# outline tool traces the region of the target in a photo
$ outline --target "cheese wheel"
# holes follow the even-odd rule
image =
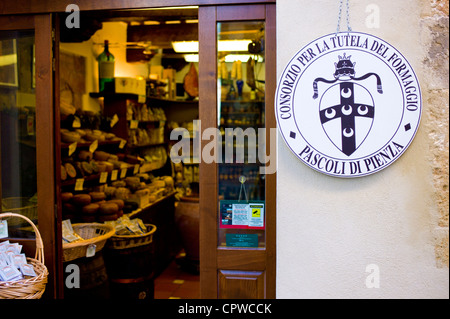
[[[72,199],[73,195],[72,193],[68,192],[64,192],[62,193],[61,194],[61,198],[62,202],[68,202]]]
[[[75,132],[65,131],[61,131],[61,138],[62,142],[68,143],[72,143],[77,142],[81,139],[81,135],[79,133]]]
[[[121,210],[123,209],[125,204],[123,200],[119,199],[113,199],[106,202],[111,203],[113,203],[118,205],[120,211]]]
[[[109,158],[111,154],[108,153],[103,151],[97,151],[95,152],[94,153],[94,158],[99,161],[107,161]]]
[[[64,181],[67,179],[67,172],[64,166],[62,164],[61,167],[61,180]]]
[[[124,200],[128,199],[131,193],[132,192],[128,189],[123,187],[118,187],[115,192],[114,195],[115,198]]]
[[[64,165],[65,171],[66,169],[67,175],[71,178],[75,178],[77,176],[77,172],[74,166],[70,163],[65,163]]]
[[[93,202],[96,202],[101,201],[106,199],[106,194],[103,192],[90,192],[89,194],[91,197]]]
[[[82,213],[85,214],[96,214],[99,209],[100,205],[93,203],[87,205],[82,207]]]
[[[76,194],[78,195],[74,195],[72,199],[72,203],[79,206],[85,206],[90,204],[91,202],[91,196],[88,194]]]
[[[99,214],[106,215],[117,214],[119,211],[119,207],[118,205],[114,203],[110,203],[106,202],[106,203],[101,204],[99,210],[98,209]]]
[[[91,165],[88,162],[84,161],[82,162],[81,163],[81,167],[83,171],[86,175],[91,175],[93,173],[93,169]]]
[[[89,160],[93,159],[93,153],[89,151],[83,150],[81,150],[78,154],[78,158],[83,161],[91,161]]]

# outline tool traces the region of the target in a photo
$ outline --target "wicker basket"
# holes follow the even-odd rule
[[[37,221],[37,205],[29,200],[29,198],[23,197],[11,197],[7,198],[1,198],[1,211],[9,212],[18,214],[26,217],[33,221]],[[27,224],[27,222],[19,219],[14,219],[9,222],[9,226],[22,226]]]
[[[10,217],[15,217],[22,218],[30,224],[34,230],[36,235],[36,251],[35,258],[27,258],[28,264],[32,265],[37,276],[31,278],[12,281],[0,281],[0,299],[40,299],[44,293],[48,279],[48,271],[44,263],[44,251],[42,238],[36,226],[31,220],[24,216],[13,213],[0,214],[0,219]]]
[[[72,226],[74,231],[85,240],[77,242],[64,244],[63,243],[64,261],[65,262],[71,261],[79,258],[86,257],[86,253],[89,246],[93,244],[96,245],[96,252],[99,252],[104,246],[106,242],[110,237],[114,235],[115,230],[112,226],[104,224],[96,223],[82,223],[80,224],[73,224]]]
[[[116,249],[118,250],[123,249],[127,249],[142,246],[149,244],[153,241],[153,235],[157,228],[155,225],[149,224],[144,224],[147,228],[147,233],[140,235],[115,235],[111,237],[107,244],[107,249]]]

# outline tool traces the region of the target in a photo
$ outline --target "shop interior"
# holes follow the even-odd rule
[[[56,155],[57,204],[62,223],[63,256],[64,266],[75,263],[80,267],[82,290],[64,289],[64,298],[111,298],[119,294],[135,299],[200,298],[199,237],[199,158],[195,151],[198,134],[199,107],[198,76],[198,7],[160,9],[80,12],[80,28],[69,28],[70,14],[60,14],[59,77],[59,116],[55,143],[59,150]],[[264,127],[264,22],[231,22],[218,25],[218,106],[217,128],[224,137],[226,127]],[[12,113],[2,109],[2,164],[11,163],[8,159],[13,148],[5,138],[14,134],[6,130],[19,129],[22,142],[17,156],[22,158],[21,165],[10,169],[2,168],[0,195],[3,211],[17,208],[21,214],[30,214],[33,221],[33,199],[36,195],[36,173],[26,159],[33,159],[35,132],[33,126],[34,108],[26,106],[16,113],[15,126],[10,125]],[[219,164],[219,198],[225,200],[247,199],[264,200],[264,178],[258,174],[259,163],[247,153],[242,164]],[[93,223],[113,226],[116,237],[125,236],[135,238],[126,242],[108,240],[108,244],[92,257],[76,255],[77,239],[85,230],[80,225]],[[33,35],[22,34],[17,45],[28,48],[24,52],[32,51]],[[172,151],[182,139],[188,141],[189,154]],[[30,73],[29,93],[21,95],[24,100],[32,93],[34,75]],[[20,198],[27,203],[8,204],[6,198]],[[262,237],[265,231],[246,229]],[[228,228],[224,226],[219,238],[225,238]],[[242,192],[242,175],[246,181],[246,189]],[[182,133],[171,139],[171,133],[175,130]],[[182,160],[175,163],[170,155]],[[220,223],[227,223],[225,215]],[[227,245],[223,239],[221,245]]]

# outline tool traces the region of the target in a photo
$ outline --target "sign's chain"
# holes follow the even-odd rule
[[[341,18],[342,14],[343,0],[340,0],[339,11],[338,18],[336,34],[340,32],[340,26]],[[347,26],[348,32],[352,31],[351,26],[350,28],[349,13],[349,0],[347,0],[346,3],[346,14]]]

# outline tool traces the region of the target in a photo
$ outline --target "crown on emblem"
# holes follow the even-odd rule
[[[347,57],[345,53],[344,53],[342,57],[338,56],[339,60],[336,64],[335,62],[335,68],[336,70],[334,74],[335,78],[338,78],[342,76],[348,76],[352,78],[355,76],[355,72],[354,67],[356,63],[352,63],[350,59],[351,55]]]

